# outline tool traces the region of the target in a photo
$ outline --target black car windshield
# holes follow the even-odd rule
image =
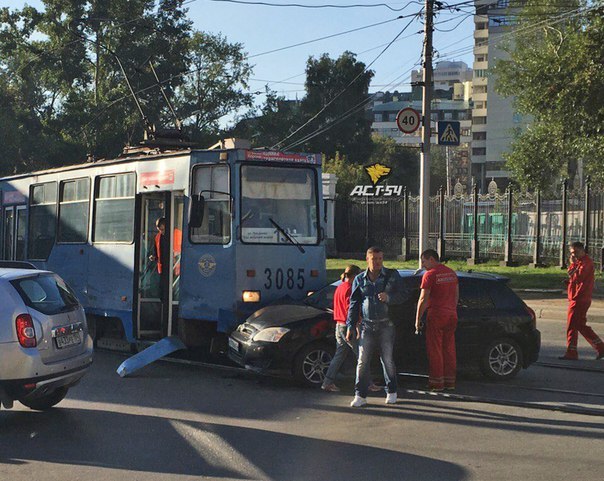
[[[304,300],[304,303],[308,305],[316,308],[325,310],[333,308],[333,300],[335,291],[337,286],[331,284],[315,292]]]
[[[32,277],[20,278],[10,282],[17,290],[26,305],[44,314],[49,315],[70,311],[79,306],[79,302],[73,292],[62,279],[55,275],[50,274],[46,275],[43,274]]]

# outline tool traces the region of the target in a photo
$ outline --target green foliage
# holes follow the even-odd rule
[[[419,187],[419,153],[418,149],[403,146],[397,143],[393,138],[381,136],[374,134],[372,137],[373,146],[372,153],[365,165],[378,162],[393,168],[386,182],[391,185],[402,185],[407,187],[410,192],[416,192]]]
[[[369,84],[374,73],[366,68],[365,64],[356,60],[355,54],[345,51],[338,59],[332,59],[326,53],[317,59],[312,57],[307,61],[306,74],[306,93],[301,106],[303,120],[309,119],[321,112],[310,124],[292,139],[298,140],[304,135],[314,133],[325,127],[330,128],[304,142],[304,150],[312,152],[322,152],[329,156],[334,156],[336,152],[341,152],[353,163],[365,163],[371,153],[371,120],[367,118],[362,104],[368,97]]]
[[[518,17],[519,23],[512,43],[505,48],[510,54],[509,60],[500,60],[494,69],[497,90],[503,95],[515,97],[515,106],[519,112],[532,118],[535,123],[525,132],[519,133],[507,158],[510,167],[520,183],[535,188],[546,189],[561,176],[572,172],[577,161],[582,160],[588,173],[600,180],[604,180],[604,60],[604,6],[601,0],[589,2],[582,0],[529,0]],[[563,21],[559,21],[561,14],[574,12],[579,6],[594,7],[579,15],[568,15]]]
[[[349,162],[346,158],[337,151],[334,157],[326,159],[323,163],[323,172],[330,173],[337,175],[337,181],[336,190],[339,195],[345,198],[349,196],[354,186],[362,184],[367,184],[367,176],[362,165]]]
[[[222,36],[193,31],[183,0],[43,0],[43,11],[27,6],[19,10],[0,9],[0,94],[4,106],[0,111],[0,130],[12,132],[4,149],[12,149],[14,156],[5,158],[1,167],[3,173],[55,166],[81,161],[88,151],[101,157],[116,156],[126,143],[135,144],[142,140],[144,124],[128,89],[120,62],[140,101],[148,122],[161,127],[172,126],[172,115],[162,97],[150,66],[151,61],[168,97],[176,106],[178,115],[185,119],[185,127],[197,140],[216,133],[218,119],[226,113],[251,103],[250,94],[245,92],[251,69],[239,44],[229,44]]]

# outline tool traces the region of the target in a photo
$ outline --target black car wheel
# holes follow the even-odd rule
[[[321,343],[314,343],[303,347],[294,359],[293,372],[295,379],[308,386],[319,387],[323,382],[334,354],[334,347]]]
[[[45,395],[31,400],[20,400],[20,402],[31,409],[36,410],[42,411],[50,409],[64,399],[68,391],[68,387],[60,387]]]
[[[482,373],[489,378],[499,380],[508,379],[514,377],[520,370],[522,366],[522,352],[519,346],[514,340],[508,339],[497,339],[489,344],[482,356],[480,365]]]

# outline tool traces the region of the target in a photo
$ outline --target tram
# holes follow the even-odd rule
[[[324,235],[325,229],[321,185],[321,155],[251,150],[248,142],[233,139],[212,149],[139,147],[125,149],[119,157],[8,177],[0,179],[2,226],[0,251],[4,260],[26,260],[38,267],[58,272],[70,285],[82,303],[97,339],[110,338],[133,344],[177,334],[188,346],[200,346],[231,331],[255,310],[282,297],[301,299],[326,284]],[[158,229],[158,223],[164,226],[162,235]]]

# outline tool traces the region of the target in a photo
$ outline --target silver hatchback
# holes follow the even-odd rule
[[[32,409],[41,410],[48,409],[60,402],[65,396],[69,388],[79,382],[92,363],[93,344],[88,332],[84,311],[72,290],[57,274],[20,263],[1,261],[0,266],[0,402],[6,408],[11,408],[15,399]]]

